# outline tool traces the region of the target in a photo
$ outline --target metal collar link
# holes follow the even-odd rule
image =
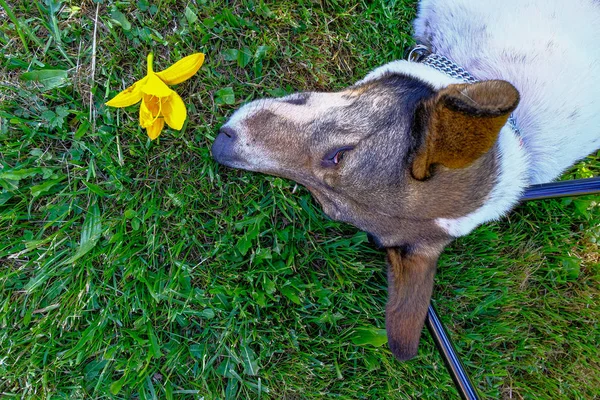
[[[429,48],[423,45],[416,45],[409,50],[407,57],[408,61],[418,62],[433,68],[449,76],[460,80],[466,83],[475,83],[479,81],[467,71],[443,55],[432,53]],[[508,119],[508,124],[519,137],[522,135],[517,125],[512,113]]]

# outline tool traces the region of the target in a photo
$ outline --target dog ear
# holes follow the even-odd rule
[[[409,248],[387,248],[388,272],[388,301],[386,307],[386,327],[388,339],[388,344],[392,352],[399,360],[404,361],[416,356],[423,326],[430,302],[437,262],[439,255],[426,253],[414,252]]]
[[[468,84],[453,84],[441,90],[432,98],[425,101],[417,110],[416,120],[419,120],[426,133],[423,142],[416,152],[412,165],[412,174],[415,179],[422,180],[428,178],[432,164],[441,164],[449,168],[463,168],[469,165],[491,149],[510,114],[519,103],[519,94],[515,87],[506,81],[498,80],[491,80]]]

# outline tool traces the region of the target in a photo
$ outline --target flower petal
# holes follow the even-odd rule
[[[187,115],[187,111],[184,103],[180,96],[174,91],[169,98],[162,104],[162,114],[167,124],[173,129],[177,130],[181,130],[186,119]]]
[[[140,90],[145,94],[152,95],[161,98],[168,97],[173,92],[155,73],[150,73],[147,77],[146,84]]]
[[[156,119],[157,115],[157,113],[153,113],[148,106],[145,97],[142,101],[140,108],[140,124],[143,128],[147,128],[153,125]]]
[[[198,71],[204,62],[205,55],[202,53],[195,53],[180,60],[165,70],[157,73],[158,77],[165,83],[168,85],[174,85],[182,82],[188,79]]]
[[[147,78],[143,78],[119,93],[112,99],[105,103],[107,106],[120,108],[129,106],[134,104],[140,101],[142,96],[141,88],[145,85]]]
[[[164,119],[162,118],[157,118],[154,122],[153,124],[148,127],[147,128],[147,133],[149,137],[151,140],[155,140],[160,134],[164,126]]]

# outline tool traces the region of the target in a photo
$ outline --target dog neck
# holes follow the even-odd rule
[[[507,124],[501,129],[496,147],[496,152],[498,159],[498,166],[496,182],[483,206],[470,214],[462,217],[450,219],[444,218],[437,219],[436,223],[454,237],[466,235],[478,226],[486,222],[498,219],[510,211],[518,202],[528,184],[529,179],[527,174],[528,166],[528,160],[520,139]]]
[[[508,122],[501,130],[496,144],[493,151],[497,159],[495,175],[495,183],[481,207],[467,215],[456,218],[437,218],[436,223],[450,235],[456,237],[466,235],[478,226],[486,222],[498,219],[510,211],[518,202],[529,182],[528,169],[529,159],[520,137]],[[451,84],[464,83],[462,79],[448,75],[426,64],[401,60],[392,62],[374,70],[358,83],[359,84],[372,80],[389,73],[397,73],[412,76],[429,84],[437,90],[444,88]]]

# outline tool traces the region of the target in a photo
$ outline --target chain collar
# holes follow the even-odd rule
[[[436,54],[430,51],[429,48],[423,45],[415,45],[409,52],[407,57],[408,61],[418,62],[433,68],[449,76],[460,80],[466,83],[475,83],[479,81],[467,71],[443,55]],[[518,137],[521,137],[521,132],[517,125],[513,114],[511,114],[508,119],[508,124]]]

